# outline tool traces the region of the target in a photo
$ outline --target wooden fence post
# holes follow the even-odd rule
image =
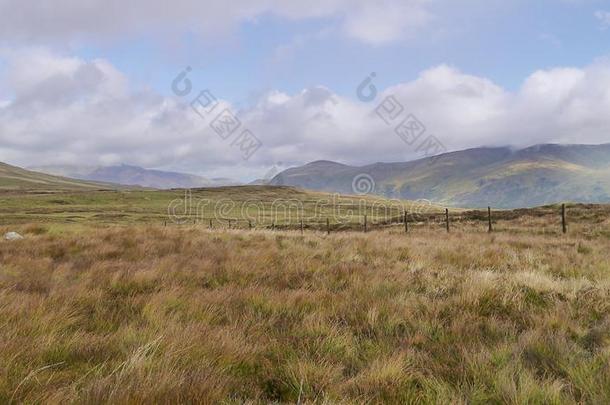
[[[446,228],[447,232],[450,232],[449,214],[449,210],[447,208],[445,212],[446,222]]]
[[[404,214],[404,221],[405,233],[408,233],[409,230],[408,225],[407,215],[407,211],[405,209]]]
[[[326,223],[327,227],[327,234],[330,235],[330,222],[328,218],[327,219]]]
[[[250,230],[252,230],[252,224],[251,220],[248,220],[249,231]]]
[[[367,233],[367,216],[365,213],[364,218],[364,233]]]
[[[231,219],[228,219],[228,229],[230,230],[232,227]]]
[[[273,232],[275,229],[275,223],[276,222],[272,221],[272,225],[271,228]]]
[[[300,223],[300,227],[301,235],[305,234],[304,233],[304,226],[303,219],[301,219]]]
[[[209,229],[213,229],[212,219],[210,219],[209,222]]]
[[[493,232],[492,219],[491,211],[491,207],[488,207],[488,232],[491,233]]]
[[[164,227],[168,226],[167,225],[167,221],[164,221]]]
[[[563,234],[566,234],[567,232],[566,213],[566,205],[564,204],[562,204],[562,214],[561,212],[562,218],[562,228]]]

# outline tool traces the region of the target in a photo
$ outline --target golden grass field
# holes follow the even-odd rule
[[[569,233],[562,236],[557,207],[497,213],[494,233],[488,234],[484,214],[461,212],[453,220],[450,234],[443,230],[442,217],[413,223],[408,235],[401,225],[378,227],[367,233],[352,231],[327,234],[318,231],[209,229],[202,225],[162,226],[156,216],[151,222],[129,221],[116,225],[96,221],[27,220],[27,215],[5,216],[0,232],[19,231],[26,239],[0,243],[0,403],[262,403],[392,403],[603,404],[610,401],[610,206],[569,206]]]

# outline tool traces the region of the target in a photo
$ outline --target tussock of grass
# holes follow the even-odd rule
[[[286,232],[207,231],[196,227],[170,228],[151,226],[94,228],[62,233],[38,226],[26,226],[26,240],[0,244],[0,402],[153,403],[194,402],[213,403],[272,402],[375,403],[610,403],[610,277],[609,240],[602,236],[522,235],[516,231],[490,236],[472,229],[445,234],[425,227],[408,236],[398,231],[334,234]]]

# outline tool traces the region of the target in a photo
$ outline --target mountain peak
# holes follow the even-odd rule
[[[334,166],[341,167],[341,166],[345,167],[348,166],[341,163],[340,163],[328,160],[317,160],[304,165],[309,167],[314,166]]]

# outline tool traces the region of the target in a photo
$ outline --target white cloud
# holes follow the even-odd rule
[[[610,64],[601,62],[582,68],[560,68],[535,72],[526,79],[518,91],[511,92],[484,78],[465,74],[454,68],[442,65],[422,72],[416,80],[394,86],[381,92],[377,102],[363,103],[335,95],[331,90],[321,87],[310,88],[294,94],[272,91],[260,98],[256,104],[239,114],[244,125],[263,141],[264,147],[247,163],[242,160],[240,151],[212,131],[206,122],[188,108],[188,101],[197,95],[197,82],[191,95],[181,100],[157,94],[150,90],[133,88],[122,73],[106,61],[59,56],[41,48],[2,53],[7,62],[5,80],[13,97],[0,103],[0,160],[20,165],[71,164],[85,165],[127,163],[192,171],[213,176],[257,177],[274,163],[297,164],[319,159],[330,159],[353,163],[405,160],[420,157],[415,145],[409,147],[372,111],[382,98],[392,94],[405,106],[405,113],[414,113],[429,130],[451,150],[484,145],[511,145],[520,146],[551,142],[580,143],[604,143],[610,140]]]
[[[417,29],[419,29],[426,25],[432,18],[431,14],[425,7],[424,1],[412,1],[396,2],[386,1],[382,3],[373,2],[367,3],[356,9],[354,13],[349,13],[345,20],[344,27],[345,32],[350,36],[359,40],[373,44],[381,44],[393,41],[399,38],[407,38],[413,35]]]
[[[333,18],[340,22],[346,35],[370,43],[376,44],[399,40],[411,34],[427,22],[430,14],[427,8],[428,0],[308,0],[233,0],[229,3],[221,0],[176,0],[169,2],[162,0],[57,0],[53,1],[43,0],[0,0],[0,40],[40,43],[51,40],[62,41],[73,41],[119,37],[128,34],[155,33],[159,35],[169,35],[193,32],[202,35],[220,35],[231,30],[238,24],[245,21],[253,21],[267,13],[290,19]]]
[[[610,28],[610,12],[606,11],[598,10],[594,14],[600,23],[600,28],[603,30]]]

